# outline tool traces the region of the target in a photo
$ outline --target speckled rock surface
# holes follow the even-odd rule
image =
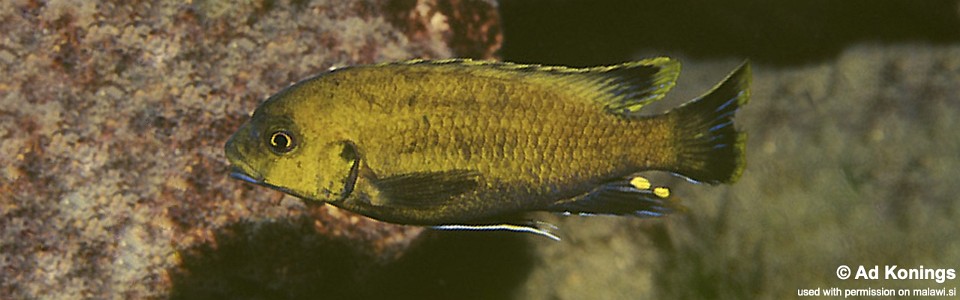
[[[387,225],[324,206],[305,206],[301,200],[229,179],[221,145],[262,99],[290,83],[333,66],[403,59],[460,56],[490,59],[501,43],[496,3],[481,1],[250,1],[239,3],[200,0],[183,2],[3,1],[0,5],[0,136],[0,299],[144,298],[173,297],[199,298],[278,293],[285,288],[292,298],[309,291],[288,278],[308,278],[322,283],[311,285],[319,289],[337,283],[329,278],[371,277],[363,274],[337,274],[338,267],[301,269],[313,277],[294,272],[306,258],[323,258],[360,273],[398,259],[421,232],[418,228]],[[356,286],[339,291],[344,295],[378,295]]]

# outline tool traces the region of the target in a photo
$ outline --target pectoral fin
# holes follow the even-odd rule
[[[372,180],[374,186],[379,190],[381,198],[385,200],[389,205],[423,207],[428,206],[438,206],[446,204],[460,195],[474,191],[479,185],[479,173],[469,170],[449,170],[451,171],[419,172],[396,175]]]
[[[598,187],[589,193],[572,199],[559,202],[548,208],[552,211],[566,213],[586,215],[600,214],[607,215],[633,215],[643,217],[659,217],[667,214],[685,210],[685,208],[671,197],[669,188],[664,186],[653,186],[646,178],[637,176],[629,179],[607,183]]]

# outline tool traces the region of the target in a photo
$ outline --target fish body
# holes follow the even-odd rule
[[[642,106],[661,99],[675,84],[680,64],[666,57],[615,65],[582,69],[466,60],[422,60],[350,67],[333,70],[294,84],[265,101],[226,144],[226,156],[234,167],[234,177],[287,192],[303,199],[324,202],[383,221],[404,224],[478,229],[488,225],[516,224],[520,214],[534,210],[566,213],[659,216],[681,209],[671,198],[667,187],[655,186],[636,173],[651,170],[667,171],[695,181],[714,184],[734,182],[744,169],[744,134],[734,128],[732,119],[737,109],[749,99],[750,68],[746,63],[707,94],[662,114],[641,113]]]

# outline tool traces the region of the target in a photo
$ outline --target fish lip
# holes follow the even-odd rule
[[[252,175],[248,173],[240,166],[236,165],[232,166],[229,174],[231,178],[237,179],[243,181],[255,184],[264,184],[263,177],[259,175]]]

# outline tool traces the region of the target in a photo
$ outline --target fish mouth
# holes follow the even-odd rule
[[[263,177],[258,175],[254,176],[244,171],[245,170],[237,165],[232,166],[229,174],[231,178],[237,179],[243,181],[250,183],[257,184],[261,185],[264,184]]]
[[[229,139],[225,145],[225,154],[230,165],[230,171],[229,176],[232,178],[259,185],[264,183],[264,179],[263,175],[253,169],[251,165],[246,162],[244,153],[235,142],[237,135],[236,133],[234,136]]]
[[[256,172],[252,166],[245,159],[245,150],[242,146],[243,140],[239,142],[234,141],[243,137],[238,135],[240,131],[232,136],[225,145],[225,154],[230,165],[230,170],[229,175],[231,178],[265,187],[305,199],[303,195],[287,188],[268,183],[263,174]]]
[[[308,199],[302,194],[287,188],[268,183],[264,180],[263,176],[258,174],[252,175],[246,171],[240,166],[235,165],[231,167],[230,177],[235,179],[265,187],[288,194],[303,199]]]

